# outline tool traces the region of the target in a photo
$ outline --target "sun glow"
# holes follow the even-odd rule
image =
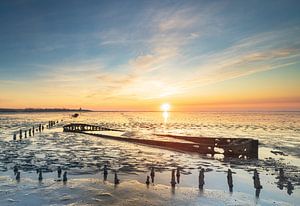
[[[165,112],[168,112],[170,109],[170,104],[166,103],[165,103],[161,105],[161,110]]]

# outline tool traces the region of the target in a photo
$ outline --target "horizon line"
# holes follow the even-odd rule
[[[45,112],[47,111],[54,112],[55,110],[59,112],[60,111],[70,112],[73,111],[92,112],[165,112],[161,110],[95,110],[83,108],[79,109],[67,108],[0,108],[0,112],[24,112],[28,111],[29,112],[33,112],[37,111],[38,112],[42,112],[37,110],[45,110]],[[166,112],[300,112],[300,110],[253,110],[249,109],[251,110],[196,110],[192,111],[180,110],[172,110]]]

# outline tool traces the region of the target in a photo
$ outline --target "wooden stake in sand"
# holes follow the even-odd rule
[[[260,184],[260,180],[259,175],[256,169],[254,171],[253,181],[254,179],[254,188],[258,189],[262,189],[262,185]]]
[[[175,178],[175,169],[173,169],[171,175],[171,182],[170,182],[172,187],[175,187],[176,183]]]
[[[151,169],[150,175],[152,184],[153,182],[154,184],[155,171],[153,166]]]
[[[147,176],[146,183],[148,186],[150,183],[150,178],[151,177]]]
[[[18,171],[18,168],[15,164],[14,169],[14,175],[16,175]]]
[[[202,167],[199,173],[199,188],[202,189],[203,189],[204,183],[205,185],[204,178],[204,170]]]
[[[63,182],[67,182],[67,171],[65,171],[63,175]]]
[[[104,173],[103,171],[104,177],[104,181],[108,180],[107,179],[108,173],[107,165],[104,165]]]
[[[231,169],[228,169],[227,176],[227,180],[230,191],[231,189],[232,191],[233,185],[232,173]]]
[[[178,166],[176,172],[177,183],[179,184],[180,182],[180,169]]]
[[[61,175],[62,171],[61,166],[58,166],[57,171],[58,178],[61,178]]]
[[[20,172],[18,171],[16,175],[16,180],[19,181],[20,179]]]
[[[39,181],[42,181],[43,177],[42,176],[42,170],[40,168],[38,178]]]

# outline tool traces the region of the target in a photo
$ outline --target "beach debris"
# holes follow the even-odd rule
[[[15,132],[13,135],[13,140],[16,140],[17,136]]]
[[[104,181],[108,180],[107,179],[108,173],[107,165],[104,165],[104,173],[103,171],[104,177]]]
[[[57,171],[58,178],[61,178],[61,175],[62,171],[61,166],[58,166]]]
[[[63,182],[67,182],[67,171],[65,171],[63,175]]]
[[[179,184],[180,182],[180,169],[178,166],[176,172],[177,183]]]
[[[171,182],[170,182],[172,187],[175,187],[176,183],[175,178],[175,169],[172,169],[171,178]]]
[[[16,164],[14,167],[14,175],[16,175],[18,171],[18,168]]]
[[[288,181],[287,184],[287,193],[290,195],[293,193],[294,187],[290,181]]]
[[[228,169],[227,176],[227,180],[230,191],[232,191],[233,185],[232,173],[231,169]]]
[[[20,174],[19,170],[16,174],[16,180],[19,181],[20,179]]]
[[[42,181],[43,177],[42,176],[42,170],[39,170],[38,180],[41,181]]]
[[[118,179],[117,172],[115,172],[114,181],[115,186],[116,185],[120,183],[120,180]]]
[[[154,184],[155,171],[153,166],[151,169],[150,175],[152,184],[153,182]]]
[[[204,168],[201,168],[200,172],[199,173],[199,188],[202,189],[203,189],[204,183],[205,185],[204,178]]]
[[[150,178],[148,174],[146,181],[146,184],[149,185],[150,183]]]
[[[272,153],[276,155],[288,156],[288,155],[281,151],[272,150],[271,153]]]
[[[259,173],[258,173],[256,169],[254,169],[254,174],[253,178],[254,182],[254,188],[258,189],[258,190],[263,188],[261,184],[260,183]]]

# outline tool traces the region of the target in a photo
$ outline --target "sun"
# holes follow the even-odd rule
[[[171,106],[169,105],[171,104],[165,103],[161,105],[161,110],[165,112],[169,111]]]

